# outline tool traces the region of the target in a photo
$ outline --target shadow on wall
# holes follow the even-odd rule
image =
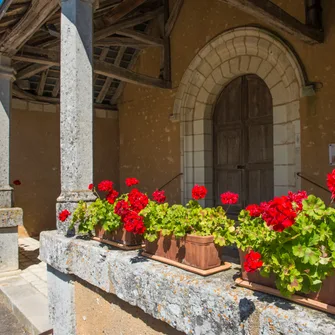
[[[54,106],[53,112],[33,111],[15,109],[15,105],[12,112],[11,135],[11,181],[20,180],[21,184],[14,189],[14,205],[23,208],[24,216],[24,227],[30,236],[38,236],[41,231],[55,229],[56,225],[55,219],[56,215],[55,210],[56,200],[60,193],[60,128],[58,107]],[[95,119],[95,132],[95,177],[100,179],[107,178],[118,180],[118,133],[117,120],[111,119]],[[42,105],[34,104],[35,109]]]

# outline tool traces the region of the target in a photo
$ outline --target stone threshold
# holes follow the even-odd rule
[[[36,289],[26,280],[19,276],[11,276],[13,277],[3,278],[0,279],[0,298],[4,303],[13,313],[29,334],[34,335],[47,335],[52,334],[52,328],[49,323],[48,302],[47,297],[45,296]]]
[[[167,265],[140,256],[138,251],[121,251],[98,242],[76,237],[68,238],[61,235],[54,231],[41,233],[40,241],[41,245],[40,252],[40,258],[53,268],[65,274],[73,275],[109,293],[113,294],[132,305],[140,308],[146,313],[167,323],[178,330],[187,334],[212,335],[229,334],[234,335],[243,334],[260,334],[275,335],[279,334],[310,335],[315,334],[331,335],[335,334],[335,320],[334,316],[298,305],[280,298],[236,286],[233,279],[238,276],[239,270],[235,268],[209,277],[204,277]]]

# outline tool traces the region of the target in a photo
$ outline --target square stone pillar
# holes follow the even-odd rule
[[[15,71],[11,67],[11,59],[0,54],[0,273],[18,270],[19,266],[18,245],[18,226],[22,225],[23,219],[22,210],[18,208],[12,208],[12,188],[10,184],[10,131],[12,88],[12,83],[14,79],[14,75]]]
[[[58,219],[58,214],[67,208],[72,214],[79,201],[91,202],[95,200],[93,193],[88,190],[88,185],[93,182],[93,42],[93,0],[62,0],[61,27],[61,109],[60,113],[61,155],[61,194],[57,200],[57,230],[64,234],[73,234],[69,230],[70,218],[63,222]]]

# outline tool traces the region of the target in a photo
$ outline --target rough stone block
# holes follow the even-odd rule
[[[21,208],[0,208],[0,228],[13,227],[21,226],[23,223],[23,212]]]
[[[17,226],[14,227],[0,228],[0,272],[6,272],[13,271],[17,270],[19,266],[18,261],[18,230]]]

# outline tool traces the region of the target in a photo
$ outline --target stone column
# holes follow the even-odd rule
[[[15,72],[11,66],[11,59],[0,54],[0,273],[5,272],[13,271],[17,270],[19,266],[18,261],[18,225],[22,225],[22,210],[18,208],[12,208],[12,189],[10,185],[9,173],[10,167],[10,130],[11,108],[11,101],[12,97],[11,92]]]
[[[69,230],[70,218],[64,222],[58,221],[58,214],[65,209],[73,212],[79,201],[89,202],[96,200],[88,186],[93,180],[93,62],[93,11],[92,7],[94,0],[62,0],[61,31],[61,110],[60,114],[61,154],[61,194],[57,200],[57,228],[60,233],[71,234]]]

